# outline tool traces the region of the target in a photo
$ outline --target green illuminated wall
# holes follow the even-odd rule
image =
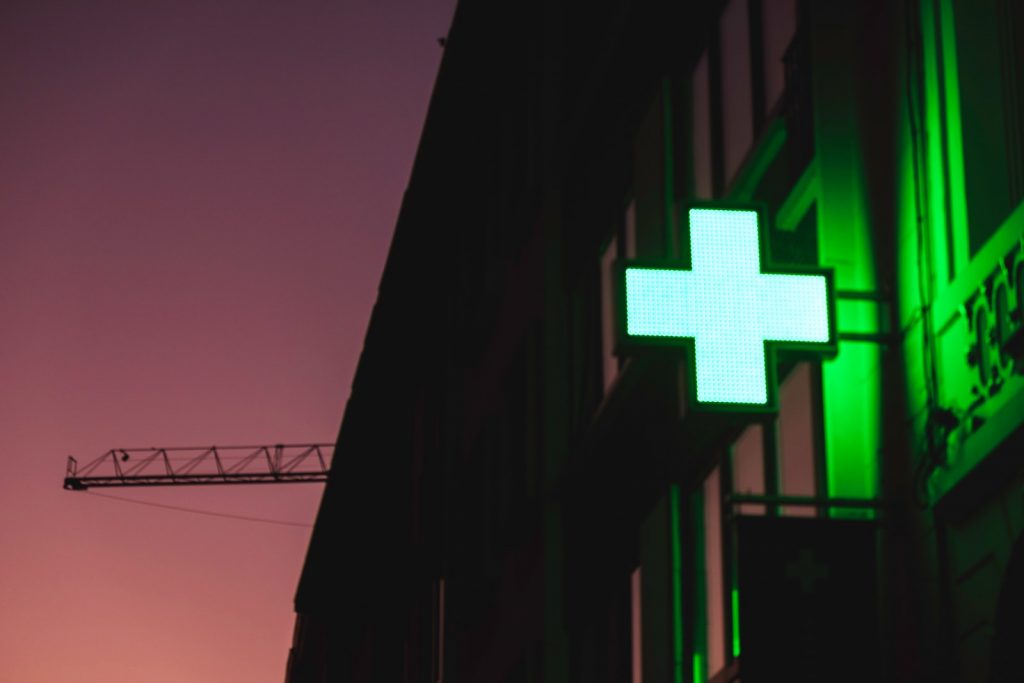
[[[979,428],[999,415],[1024,388],[1022,379],[1000,355],[994,328],[979,330],[974,319],[979,309],[991,315],[994,290],[1003,287],[1012,292],[1008,270],[1024,236],[1024,207],[1018,204],[992,226],[997,207],[986,207],[988,194],[970,190],[970,182],[1006,173],[1005,149],[993,149],[990,158],[978,157],[978,129],[964,130],[964,112],[978,114],[978,93],[1004,92],[1001,71],[971,73],[972,82],[966,85],[961,78],[963,66],[980,62],[973,50],[991,51],[993,45],[977,46],[979,26],[986,28],[987,42],[999,43],[996,9],[991,3],[968,4],[959,0],[924,0],[919,4],[920,52],[907,64],[914,86],[902,110],[899,143],[898,297],[901,344],[906,364],[907,395],[915,452],[940,452],[927,489],[933,502],[950,490],[972,467],[986,457],[1000,435]],[[958,423],[949,433],[928,432],[928,416],[938,410],[950,411]],[[1014,144],[1012,136],[1002,139],[1003,127],[995,124],[984,139],[995,137],[1003,148]],[[993,122],[1006,115],[1005,102],[984,100],[980,106],[993,108]],[[979,376],[978,355],[985,352],[993,366],[988,379]],[[965,147],[973,144],[973,167],[965,166]],[[987,22],[975,23],[984,12],[990,12]],[[1011,418],[1009,429],[1020,422]]]
[[[907,52],[907,95],[901,103],[897,149],[897,300],[910,428],[907,440],[915,458],[915,492],[931,507],[923,524],[942,526],[942,546],[929,534],[923,542],[929,561],[949,577],[940,588],[923,585],[917,602],[933,612],[921,621],[942,624],[953,637],[942,641],[951,669],[960,663],[959,680],[990,679],[991,631],[969,628],[993,618],[1003,568],[1000,563],[1017,531],[1008,530],[1003,500],[1019,499],[1017,492],[995,493],[972,489],[968,474],[983,466],[1024,422],[1024,378],[1001,351],[998,328],[977,323],[993,312],[998,292],[1021,294],[1009,280],[1024,243],[1024,206],[1005,193],[1007,158],[1017,144],[1003,120],[1019,119],[1001,98],[1021,93],[1019,69],[977,68],[979,63],[1022,58],[1003,51],[1006,24],[1020,26],[1020,3],[959,0],[922,0],[916,3],[920,50]],[[955,518],[939,513],[937,504],[944,500],[959,511]],[[987,379],[980,370],[979,356],[986,354],[991,365]],[[1009,476],[1004,483],[990,476],[992,486],[1014,486]],[[979,184],[996,177],[988,191],[979,191]],[[944,424],[928,418],[945,415]]]
[[[872,226],[869,220],[863,155],[855,105],[857,52],[860,48],[852,31],[836,31],[834,25],[843,23],[850,8],[847,3],[815,3],[811,28],[814,71],[815,166],[808,172],[816,173],[816,182],[805,184],[818,192],[811,210],[817,210],[820,264],[835,269],[835,285],[840,301],[837,311],[839,350],[837,358],[822,363],[823,407],[827,494],[832,497],[875,498],[878,492],[878,457],[880,442],[881,351],[877,342],[844,340],[844,332],[878,333],[877,310],[849,306],[843,300],[844,291],[870,296],[878,293]]]

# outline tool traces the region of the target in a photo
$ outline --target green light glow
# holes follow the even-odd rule
[[[828,344],[830,340],[827,278],[823,275],[761,273],[758,215],[756,211],[696,208],[689,210],[692,270],[634,267],[625,268],[626,334],[631,337],[693,338],[697,402],[708,403],[766,405],[768,400],[765,341]]]
[[[740,657],[740,638],[739,615],[739,589],[733,588],[731,592],[732,626],[733,635],[732,644],[733,658]]]
[[[831,497],[869,499],[876,498],[878,489],[878,452],[881,436],[881,425],[879,412],[881,408],[882,375],[881,351],[877,345],[851,342],[840,342],[840,352],[836,358],[822,364],[822,383],[824,395],[824,406],[827,495]],[[873,517],[873,511],[833,508],[829,515],[834,517]]]
[[[871,222],[876,207],[869,199],[869,172],[865,161],[871,158],[875,132],[853,104],[855,97],[850,84],[860,82],[859,61],[864,46],[854,38],[855,32],[837,32],[834,40],[816,42],[812,48],[816,166],[818,173],[817,196],[811,208],[818,231],[819,260],[824,266],[833,268],[836,290],[879,292],[875,268],[889,240],[886,227]],[[840,342],[837,357],[822,363],[822,413],[827,496],[871,499],[877,496],[878,455],[881,449],[881,379],[886,369],[880,365],[880,346],[869,342]],[[855,3],[820,3],[821,8],[836,11],[835,18],[853,16]],[[845,516],[849,511],[832,508],[830,515]],[[837,316],[837,328],[844,331],[847,323]]]
[[[693,679],[694,683],[702,683],[706,678],[704,670],[703,656],[699,653],[694,653],[692,662],[693,666]]]

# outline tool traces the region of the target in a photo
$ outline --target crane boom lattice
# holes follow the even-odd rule
[[[319,443],[315,444],[282,444],[259,446],[226,446],[112,449],[80,468],[76,459],[69,455],[63,486],[66,490],[85,490],[95,487],[126,487],[237,484],[322,482],[327,480],[334,444]]]

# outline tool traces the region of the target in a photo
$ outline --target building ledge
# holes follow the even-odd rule
[[[1024,467],[1020,448],[1024,447],[1024,431],[1020,428],[1024,420],[1024,386],[1018,385],[1017,391],[973,433],[965,439],[948,466],[938,469],[929,480],[929,492],[932,504],[944,512],[955,516],[962,512],[968,512],[966,508],[972,500],[982,500],[1002,488],[1016,470]]]

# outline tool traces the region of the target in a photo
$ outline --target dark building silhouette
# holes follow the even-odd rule
[[[337,450],[296,597],[296,630],[286,678],[291,683],[331,681],[506,682],[1021,681],[1024,499],[1024,206],[1024,5],[1006,0],[729,0],[725,2],[480,0],[458,6],[338,440]],[[687,362],[679,350],[616,353],[615,261],[633,258],[685,260],[689,242],[686,206],[694,199],[761,206],[775,262],[834,268],[838,354],[820,361],[778,354],[778,411],[702,413],[689,402]]]

